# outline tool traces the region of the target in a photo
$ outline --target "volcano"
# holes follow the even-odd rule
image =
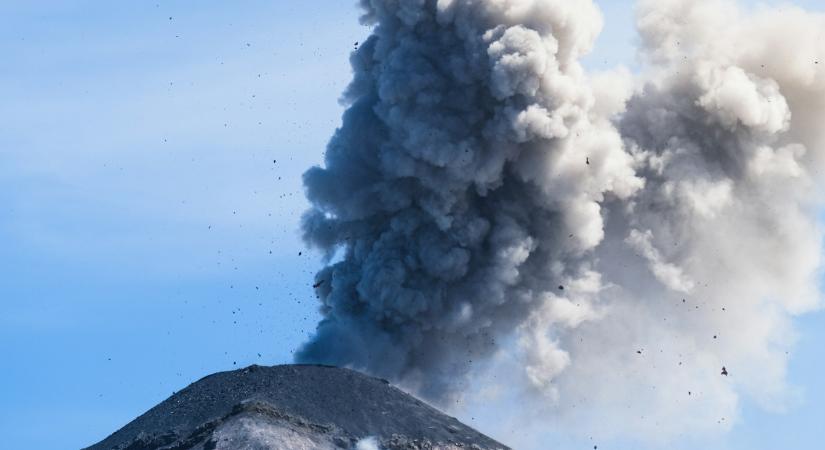
[[[358,449],[412,450],[417,449],[450,450],[456,449],[503,450],[508,448],[382,380],[347,369],[315,365],[292,365],[265,367],[254,365],[243,369],[210,375],[188,386],[87,450],[263,450],[286,449],[295,450]]]

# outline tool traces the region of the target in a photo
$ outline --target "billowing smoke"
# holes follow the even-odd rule
[[[601,15],[590,0],[362,0],[365,22],[374,26],[373,34],[352,56],[354,80],[343,97],[349,106],[327,150],[325,168],[313,168],[304,175],[311,208],[304,220],[305,240],[328,255],[329,263],[315,278],[324,317],[314,337],[300,351],[297,360],[349,366],[400,382],[441,403],[467,391],[475,379],[506,365],[508,389],[540,393],[540,408],[558,417],[576,417],[597,410],[605,417],[630,417],[621,427],[643,433],[656,426],[669,434],[732,423],[742,392],[770,407],[781,407],[789,399],[784,375],[793,338],[791,317],[818,307],[822,233],[816,219],[825,154],[825,17],[790,7],[746,13],[724,0],[642,0],[637,7],[645,72],[635,77],[624,71],[589,75],[578,62],[592,47],[601,28]]]

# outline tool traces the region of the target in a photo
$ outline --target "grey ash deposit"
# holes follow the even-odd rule
[[[339,449],[372,448],[364,444],[369,440],[383,449],[508,449],[499,443],[381,380],[348,369],[311,365],[293,365],[269,367],[253,366],[235,371],[219,373],[205,377],[167,399],[110,436],[86,450],[143,450],[166,449],[170,450],[309,449]]]

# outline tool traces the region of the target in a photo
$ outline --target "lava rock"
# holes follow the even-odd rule
[[[244,369],[207,376],[175,394],[88,450],[266,450],[283,449],[330,450],[370,448],[361,442],[369,438],[383,450],[457,450],[462,449],[485,450],[508,450],[505,446],[381,380],[347,369],[313,365],[288,365],[271,367],[251,366]]]

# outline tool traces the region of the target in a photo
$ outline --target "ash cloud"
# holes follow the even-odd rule
[[[590,0],[362,0],[364,22],[375,26],[372,36],[352,55],[354,79],[343,97],[349,107],[326,152],[325,166],[309,169],[304,178],[312,208],[304,218],[304,240],[327,254],[329,263],[315,277],[324,317],[314,337],[301,348],[296,360],[353,367],[400,382],[432,400],[444,404],[506,368],[506,390],[534,398],[537,409],[558,419],[603,416],[630,433],[645,433],[655,426],[665,434],[718,427],[720,416],[732,423],[742,394],[773,408],[786,402],[785,369],[793,338],[791,317],[818,308],[822,234],[816,219],[825,155],[825,17],[791,7],[746,12],[723,0],[642,0],[637,6],[644,74],[585,72],[578,60],[592,48],[603,22],[598,10]],[[732,372],[730,378],[719,375],[723,364]],[[645,407],[644,418],[632,413]]]

